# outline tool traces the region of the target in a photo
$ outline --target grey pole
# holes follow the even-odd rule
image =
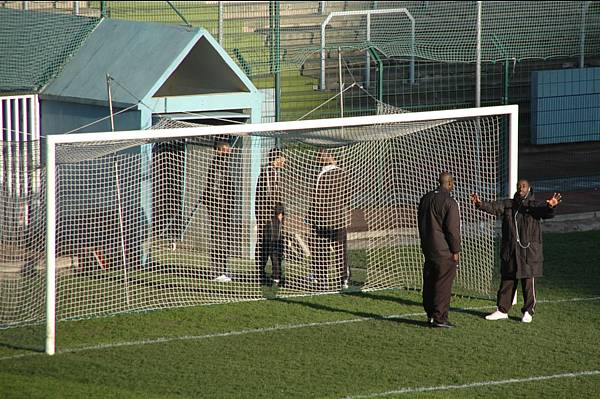
[[[585,48],[586,26],[586,21],[587,11],[590,5],[591,1],[586,1],[582,6],[582,11],[580,40],[580,54],[579,67],[584,69],[585,63]]]
[[[476,74],[475,103],[475,107],[481,107],[481,31],[482,25],[481,21],[482,13],[482,1],[477,1],[477,24],[476,63]]]
[[[224,26],[224,6],[222,1],[218,1],[218,41],[221,46],[223,46]]]

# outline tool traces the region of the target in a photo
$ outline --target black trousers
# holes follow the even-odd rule
[[[209,255],[209,261],[213,278],[224,274],[228,275],[228,269],[227,267],[228,259],[231,255],[232,240],[234,235],[233,230],[228,223],[218,224],[219,219],[211,221],[210,230]]]
[[[312,266],[313,272],[318,279],[329,280],[329,271],[335,271],[341,285],[350,278],[350,271],[348,266],[347,243],[347,229],[319,229],[314,229],[314,231],[311,248],[312,254]]]
[[[268,240],[266,229],[259,234],[257,241],[257,252],[256,257],[261,283],[266,283],[266,268],[269,258],[271,259],[272,269],[272,278],[274,279],[281,280],[282,262],[284,254],[284,246],[283,241],[279,242]]]
[[[519,279],[512,279],[503,277],[497,295],[497,304],[498,308],[501,312],[508,313],[512,306],[513,299],[518,286]],[[521,309],[522,313],[528,312],[533,315],[535,308],[536,300],[534,278],[524,278],[520,279],[521,283],[523,299],[524,303]]]
[[[432,318],[437,323],[446,323],[448,320],[448,313],[450,304],[452,287],[456,274],[456,264],[450,257],[446,260],[426,260],[424,264],[423,273],[423,306],[427,314],[428,319]]]

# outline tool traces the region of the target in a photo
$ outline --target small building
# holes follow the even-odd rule
[[[3,215],[2,229],[14,229],[8,225],[27,224],[33,197],[40,198],[42,189],[41,172],[43,164],[43,136],[59,134],[148,129],[159,121],[170,120],[200,124],[255,123],[261,120],[262,95],[216,40],[205,29],[163,24],[92,18],[52,13],[0,9],[0,125],[2,150],[0,156],[0,190],[3,194],[2,202],[12,197],[16,203],[10,207],[12,215]],[[156,205],[148,198],[141,198],[135,193],[128,193],[140,201],[149,220]],[[155,146],[145,152],[151,163],[162,151],[174,151],[170,143],[167,149]]]

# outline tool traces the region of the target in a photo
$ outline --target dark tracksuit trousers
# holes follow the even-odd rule
[[[263,231],[263,233],[259,239],[259,252],[258,256],[260,277],[262,283],[266,283],[267,278],[265,269],[269,259],[271,259],[272,269],[272,279],[281,280],[281,266],[284,254],[284,243],[282,238],[278,240],[272,240],[269,231]]]
[[[444,323],[448,322],[448,314],[451,298],[452,285],[456,275],[456,264],[450,259],[446,259],[426,260],[423,269],[423,305],[429,319],[433,318],[434,322],[439,323]]]
[[[276,218],[278,217],[274,217],[262,226],[259,239],[258,252],[257,257],[261,283],[266,283],[267,280],[265,271],[268,260],[271,259],[272,267],[272,278],[276,280],[281,280],[282,262],[284,255],[284,242],[283,223]]]
[[[519,279],[512,279],[503,277],[497,295],[497,306],[500,311],[504,313],[508,313],[512,306],[513,299],[518,286]],[[536,301],[535,291],[534,278],[524,278],[519,280],[521,281],[522,293],[524,302],[521,311],[523,313],[528,312],[534,314]]]
[[[349,274],[347,250],[347,228],[335,229],[330,229],[314,228],[313,250],[313,271],[316,276],[322,276],[320,277],[328,281],[328,270],[332,269],[338,271],[341,285],[350,278]]]

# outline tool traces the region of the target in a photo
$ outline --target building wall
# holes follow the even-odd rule
[[[63,134],[77,129],[77,133],[96,132],[111,131],[110,115],[109,108],[105,106],[93,105],[42,99],[41,104],[41,127],[42,135],[59,134]],[[141,111],[133,109],[114,116],[115,130],[119,131],[126,130],[140,130],[142,125],[141,117]],[[122,110],[119,108],[113,108],[113,114]]]

